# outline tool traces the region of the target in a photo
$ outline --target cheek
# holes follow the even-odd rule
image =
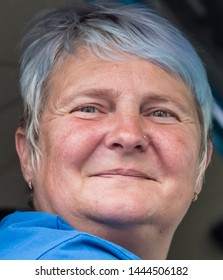
[[[179,130],[175,130],[168,134],[162,133],[162,135],[166,139],[162,141],[157,140],[157,150],[160,165],[162,169],[162,175],[161,180],[163,187],[158,196],[162,197],[162,215],[163,225],[168,226],[168,223],[172,224],[174,221],[174,226],[180,222],[186,213],[191,203],[198,173],[199,159],[199,138],[198,134]]]
[[[81,121],[72,121],[68,120],[59,123],[54,127],[50,130],[46,128],[44,134],[43,141],[44,149],[45,153],[48,157],[56,159],[60,162],[62,161],[65,163],[74,162],[78,162],[83,160],[87,158],[89,154],[93,152],[100,140],[100,133],[98,129],[90,125],[83,125]]]
[[[166,172],[170,174],[183,174],[187,176],[195,176],[199,162],[199,150],[200,144],[199,146],[200,141],[198,136],[195,132],[193,133],[189,130],[176,129],[167,131],[169,132],[163,131],[158,135],[154,141],[156,142],[157,152],[158,156],[166,168]],[[164,140],[160,141],[161,137]]]

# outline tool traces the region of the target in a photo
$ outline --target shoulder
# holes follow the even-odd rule
[[[58,216],[41,212],[16,212],[3,219],[0,223],[0,259],[56,259],[61,260],[66,259],[91,260],[89,259],[108,260],[120,259],[125,260],[139,259],[137,256],[117,245],[92,235],[78,231],[73,228]]]

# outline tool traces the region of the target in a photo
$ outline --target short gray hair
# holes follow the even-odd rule
[[[84,46],[90,52],[102,59],[119,59],[120,53],[126,53],[150,61],[171,73],[180,77],[193,92],[197,105],[202,131],[202,165],[204,170],[205,157],[207,150],[208,136],[211,126],[212,113],[211,111],[212,97],[205,70],[201,61],[195,50],[186,38],[168,20],[161,16],[151,8],[137,5],[124,5],[110,2],[108,3],[97,2],[83,5],[51,10],[42,12],[36,19],[35,26],[25,35],[22,46],[24,50],[21,60],[21,75],[20,84],[24,107],[23,115],[21,121],[21,125],[26,129],[26,137],[32,148],[35,161],[39,152],[38,145],[39,124],[42,112],[47,96],[46,85],[52,71],[56,64],[61,61],[70,53],[77,53],[77,46]]]

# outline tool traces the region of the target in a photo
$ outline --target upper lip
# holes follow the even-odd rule
[[[154,180],[154,179],[149,176],[145,173],[134,169],[130,169],[116,168],[117,169],[113,169],[105,170],[101,171],[94,174],[91,176],[97,176],[116,175],[132,177],[136,177],[145,179]]]

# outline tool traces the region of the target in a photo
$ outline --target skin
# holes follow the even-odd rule
[[[34,202],[36,210],[59,214],[75,228],[99,236],[123,246],[144,259],[165,259],[175,230],[189,208],[195,192],[201,192],[202,179],[196,185],[197,171],[200,161],[199,154],[201,139],[201,130],[192,93],[182,81],[149,62],[135,58],[127,58],[122,61],[102,61],[81,49],[81,57],[68,56],[62,66],[54,71],[48,85],[49,96],[40,123],[39,145],[42,155],[38,169],[34,171],[31,161],[30,146],[26,143],[24,129],[18,128],[16,135],[16,144],[25,181],[32,180],[34,187]],[[206,160],[208,165],[210,157]]]

